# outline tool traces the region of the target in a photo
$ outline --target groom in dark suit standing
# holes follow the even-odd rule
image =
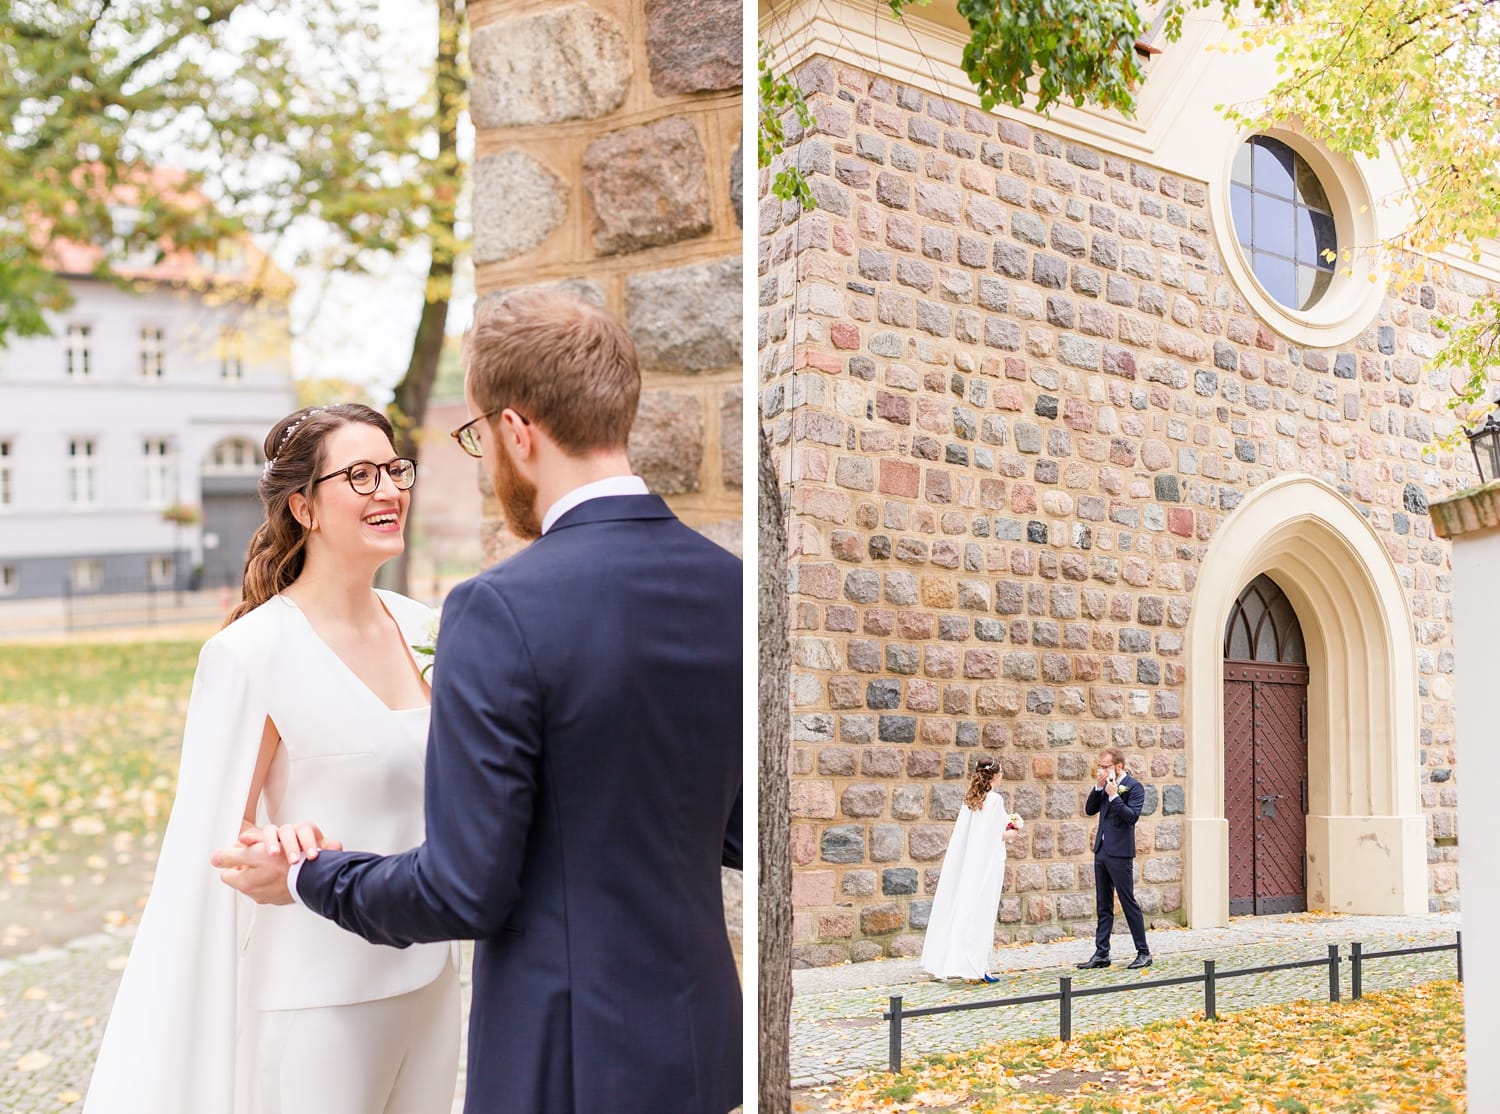
[[[391,856],[326,850],[293,866],[257,846],[218,853],[228,882],[260,902],[298,901],[372,942],[391,945],[475,938],[465,1114],[719,1114],[741,1102],[741,993],[723,918],[720,865],[741,866],[742,562],[682,524],[632,471],[625,450],[641,387],[634,347],[621,325],[599,308],[557,294],[516,294],[480,311],[465,344],[466,395],[472,419],[453,436],[484,464],[513,531],[533,544],[452,591],[444,606],[436,663],[426,777],[426,841],[417,849]]]
[[[1142,911],[1134,896],[1135,827],[1145,802],[1145,787],[1125,771],[1124,758],[1120,749],[1109,747],[1100,752],[1096,783],[1086,802],[1085,813],[1100,817],[1094,841],[1097,918],[1095,953],[1090,959],[1076,965],[1080,970],[1110,967],[1110,942],[1114,919],[1114,902],[1117,893],[1137,952],[1127,969],[1148,968],[1153,961],[1147,945]]]

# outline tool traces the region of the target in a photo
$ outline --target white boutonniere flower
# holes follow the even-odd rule
[[[426,663],[420,667],[420,676],[426,681],[435,664],[436,646],[440,623],[440,611],[435,611],[423,633],[423,643],[416,644],[411,647],[415,654],[427,659]]]

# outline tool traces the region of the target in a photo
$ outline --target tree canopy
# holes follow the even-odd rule
[[[5,137],[0,143],[0,340],[48,331],[43,311],[65,308],[69,296],[48,249],[57,239],[109,247],[93,270],[102,277],[111,275],[121,255],[206,246],[244,231],[278,236],[303,218],[321,220],[338,233],[324,265],[355,269],[366,251],[393,251],[426,232],[434,205],[441,208],[458,190],[457,174],[436,174],[422,151],[439,110],[429,89],[395,90],[384,80],[378,31],[360,6],[341,0],[0,0],[0,91]],[[121,222],[122,187],[130,196],[128,220]],[[162,188],[161,168],[172,168],[172,189]],[[183,204],[189,193],[212,203]],[[258,276],[247,274],[245,286],[253,293]]]

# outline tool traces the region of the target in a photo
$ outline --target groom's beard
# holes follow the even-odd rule
[[[523,540],[530,541],[539,538],[542,532],[540,520],[535,509],[536,485],[527,482],[521,477],[504,449],[496,446],[497,474],[493,477],[496,496],[500,503],[511,532]]]

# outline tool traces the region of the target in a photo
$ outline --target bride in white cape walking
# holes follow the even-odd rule
[[[962,978],[995,982],[988,970],[1005,871],[1007,844],[1020,830],[1009,826],[1011,819],[1001,793],[991,788],[1000,768],[991,757],[979,760],[947,847],[925,937],[920,967],[937,978]]]

